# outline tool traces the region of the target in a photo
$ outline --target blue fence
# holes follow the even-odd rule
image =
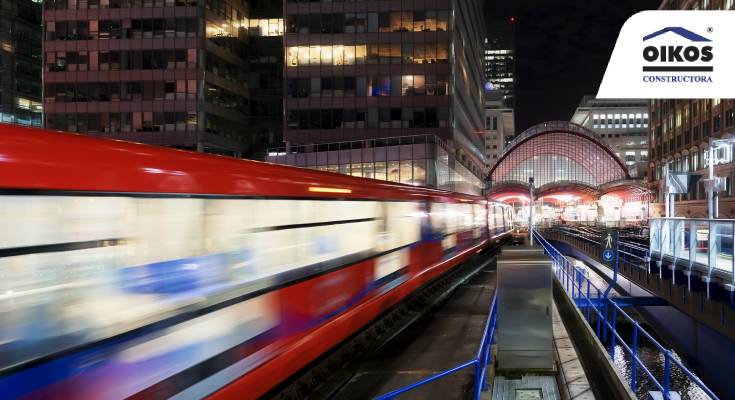
[[[377,397],[376,400],[389,400],[415,389],[469,367],[474,367],[474,375],[473,398],[479,400],[482,391],[486,391],[488,387],[486,380],[487,370],[487,366],[492,362],[491,353],[491,349],[494,339],[497,320],[497,309],[496,304],[497,296],[497,292],[495,292],[492,299],[489,314],[484,328],[481,342],[478,350],[473,358],[465,362],[444,371],[437,373],[412,384],[403,387]]]
[[[553,260],[554,272],[559,282],[585,317],[589,324],[603,343],[608,343],[611,361],[615,358],[616,345],[619,344],[629,356],[631,361],[631,374],[630,387],[635,393],[639,382],[637,375],[638,370],[642,370],[650,379],[653,384],[663,393],[664,399],[668,400],[672,399],[670,383],[672,368],[677,368],[683,373],[706,394],[716,400],[720,400],[700,379],[672,355],[672,351],[664,347],[652,336],[641,327],[638,322],[627,313],[616,303],[614,298],[606,299],[603,295],[605,290],[597,287],[584,275],[583,271],[578,268],[537,232],[534,232],[534,237],[543,247],[545,251]],[[638,347],[640,338],[647,340],[664,356],[664,371],[662,377],[658,377],[653,374],[650,368],[646,366],[638,356]],[[626,343],[617,330],[616,322],[619,315],[633,326],[631,343]],[[636,258],[641,257],[636,253]]]

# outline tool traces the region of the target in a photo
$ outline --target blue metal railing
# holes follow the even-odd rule
[[[697,386],[706,394],[716,400],[720,400],[702,381],[676,358],[672,356],[672,351],[664,347],[652,336],[641,327],[638,322],[627,313],[616,303],[614,298],[606,299],[601,295],[605,291],[597,287],[570,261],[537,232],[533,232],[535,239],[541,244],[545,251],[553,260],[554,272],[559,282],[585,317],[588,323],[594,330],[603,343],[609,341],[609,355],[611,360],[615,359],[616,344],[620,345],[631,359],[631,374],[630,387],[635,392],[638,386],[637,372],[639,368],[644,371],[651,381],[662,393],[665,400],[672,399],[670,386],[672,364],[677,367]],[[664,368],[662,381],[656,377],[650,368],[646,366],[638,355],[639,336],[642,336],[657,348],[664,357]],[[618,332],[616,323],[618,314],[633,326],[631,345],[628,345]]]
[[[625,242],[621,240],[618,245],[619,259],[619,265],[623,271],[632,273],[634,267],[641,268],[648,268],[648,263],[650,259],[650,252],[648,248],[634,243]],[[583,250],[587,250],[595,254],[599,254],[600,236],[596,234],[578,232],[571,229],[565,229],[562,233],[566,236],[574,238],[584,242]]]
[[[484,328],[481,342],[479,348],[474,357],[470,360],[448,369],[435,374],[416,382],[377,397],[376,400],[390,400],[396,397],[461,370],[470,367],[474,366],[474,376],[473,399],[479,400],[482,391],[486,391],[488,388],[486,380],[487,370],[487,366],[492,362],[491,347],[494,340],[496,324],[497,324],[497,309],[496,304],[497,296],[497,292],[495,292],[492,299],[489,314]]]

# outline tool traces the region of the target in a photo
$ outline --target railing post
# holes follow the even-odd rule
[[[638,331],[639,325],[637,321],[634,321],[633,327],[632,340],[631,370],[631,390],[635,393],[637,389],[637,382],[636,378],[637,370],[637,347]]]
[[[481,390],[480,383],[481,381],[481,377],[480,377],[482,369],[481,369],[479,359],[475,364],[475,377],[474,390],[474,394],[473,398],[476,400],[480,400]]]
[[[623,246],[622,257],[622,261],[621,266],[622,264],[623,271],[625,271],[625,246],[623,243],[622,248]],[[619,253],[620,255],[620,252]]]
[[[607,334],[608,330],[607,326],[608,322],[608,304],[609,298],[605,297],[603,299],[604,307],[602,307],[603,322],[602,331],[602,341],[603,343],[607,341]]]
[[[572,265],[572,289],[571,293],[573,302],[578,306],[578,302],[576,298],[575,299],[575,294],[576,290],[575,290],[577,278],[577,270],[576,266]]]
[[[601,308],[601,301],[600,292],[598,288],[597,293],[597,297],[596,318],[596,333],[599,339],[600,335],[600,326],[601,322],[600,319],[602,315],[600,310]]]
[[[616,314],[617,314],[616,310],[617,308],[613,302],[612,307],[612,324],[611,335],[610,348],[611,358],[614,362],[615,355],[616,335]]]
[[[590,296],[590,281],[588,277],[587,282],[587,291],[586,289],[587,305],[586,316],[589,324],[590,321],[591,323],[590,316],[590,310],[592,306],[592,304]]]
[[[664,391],[663,395],[665,400],[669,400],[670,398],[669,394],[670,380],[670,351],[667,349],[664,353],[665,358],[664,369],[664,376],[663,391]]]

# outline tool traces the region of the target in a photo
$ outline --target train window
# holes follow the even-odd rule
[[[430,204],[430,211],[429,215],[430,221],[430,225],[433,232],[440,233],[446,233],[446,223],[447,203],[439,203],[435,202]]]
[[[415,202],[387,202],[386,205],[386,231],[383,236],[383,243],[378,244],[386,250],[405,246],[419,241],[421,234],[421,218],[423,214],[420,209],[420,204]]]
[[[14,228],[0,231],[0,355],[0,368],[88,342],[102,339],[174,315],[182,310],[244,294],[244,284],[267,276],[266,285],[285,283],[278,273],[298,270],[298,278],[331,266],[336,267],[419,241],[423,214],[419,202],[169,198],[94,196],[3,196],[0,211],[0,224]]]

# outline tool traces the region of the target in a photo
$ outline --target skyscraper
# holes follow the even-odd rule
[[[281,18],[251,18],[246,1],[236,0],[52,0],[45,2],[45,80],[45,101],[46,127],[94,135],[235,156],[248,155],[256,141],[252,132],[252,121],[249,47],[257,37],[281,35],[283,25]]]
[[[488,24],[488,35],[485,39],[484,46],[484,57],[483,55],[485,80],[489,85],[488,89],[495,90],[501,90],[504,94],[504,106],[508,108],[514,108],[514,103],[516,78],[515,69],[516,64],[515,57],[515,21],[512,16],[510,20],[504,21],[499,21]]]
[[[36,126],[42,126],[41,77],[41,30],[42,24],[41,20],[42,10],[40,1],[32,0],[3,1],[0,7],[0,122]]]
[[[481,191],[484,166],[483,137],[484,128],[482,63],[480,58],[484,28],[480,1],[432,0],[369,2],[340,1],[304,2],[285,0],[284,9],[287,31],[285,37],[285,74],[286,86],[284,138],[289,147],[284,151],[273,151],[269,160],[347,173],[354,175],[477,192]],[[334,161],[319,161],[315,154],[331,148],[344,152]],[[410,146],[423,146],[428,139],[432,144],[428,152]],[[302,159],[285,156],[294,152],[305,154]],[[378,146],[385,151],[373,151]]]

